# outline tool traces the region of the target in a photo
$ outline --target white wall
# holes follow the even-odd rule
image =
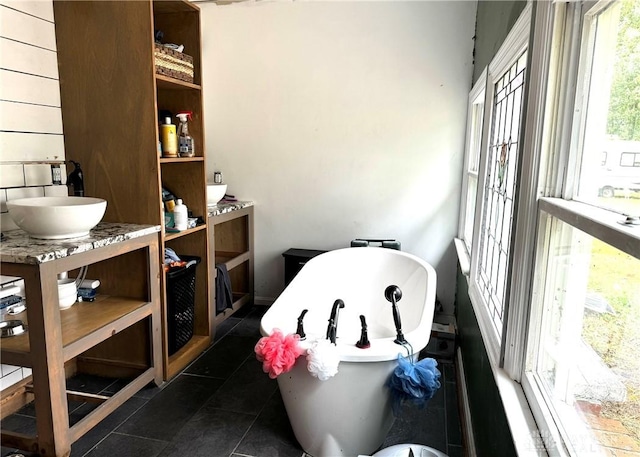
[[[435,266],[439,276],[438,295],[450,313],[453,309],[455,278],[454,238],[457,225],[467,95],[471,85],[475,2],[301,2],[291,3],[249,2],[222,6],[201,2],[202,20],[207,167],[210,177],[215,169],[221,170],[232,195],[255,201],[256,289],[257,299],[272,300],[283,289],[283,252],[289,248],[331,249],[348,246],[353,238],[394,238],[402,242],[402,250],[420,256]]]
[[[0,0],[0,230],[18,228],[7,214],[6,201],[23,197],[67,195],[64,147],[63,143],[54,19],[52,1]],[[31,374],[31,369],[4,364],[0,364],[0,391]],[[60,169],[60,182],[54,186],[52,165]]]

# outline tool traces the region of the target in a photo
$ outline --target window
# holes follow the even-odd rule
[[[633,153],[625,152],[621,154],[620,166],[627,167],[640,167],[640,153]]]
[[[567,102],[569,116],[547,116],[543,134],[560,139],[541,149],[542,156],[567,170],[565,175],[541,170],[541,189],[561,189],[554,198],[541,198],[538,203],[538,231],[527,346],[522,382],[542,434],[542,442],[549,451],[561,455],[616,455],[640,451],[640,271],[640,228],[625,228],[623,213],[640,215],[640,169],[636,169],[636,143],[640,146],[640,132],[634,125],[640,114],[640,5],[633,0],[561,3],[555,6],[555,20],[563,21],[553,37],[553,46],[571,50],[560,57],[550,81],[559,81],[549,90]]]
[[[463,189],[467,190],[463,197],[461,215],[460,237],[464,241],[467,251],[471,251],[473,232],[475,217],[479,161],[483,126],[484,104],[486,80],[486,69],[485,69],[471,91],[469,97],[466,146],[463,182]]]
[[[518,451],[536,450],[562,456],[640,454],[640,226],[627,224],[630,216],[640,216],[640,11],[640,2],[633,0],[600,0],[567,2],[530,2],[487,70],[483,122],[474,113],[481,101],[470,96],[467,141],[467,157],[476,126],[482,122],[481,148],[475,181],[469,178],[473,170],[466,161],[460,234],[470,252],[469,294],[499,388],[505,376],[526,399],[517,406],[525,412],[527,427],[535,422],[538,434],[525,440],[512,428]],[[537,8],[529,49],[529,8]],[[469,214],[470,185],[476,196],[473,214]],[[511,406],[507,400],[504,405],[509,420]],[[473,220],[471,243],[467,224]]]
[[[483,91],[475,87],[470,96],[467,144],[468,165],[465,170],[466,202],[462,235],[470,254],[469,290],[478,319],[484,321],[481,325],[490,356],[497,360],[500,356],[504,328],[508,310],[509,281],[512,258],[511,246],[514,235],[515,206],[521,151],[527,63],[531,8],[528,4],[486,71],[486,85]],[[473,160],[477,160],[477,166],[472,167]]]

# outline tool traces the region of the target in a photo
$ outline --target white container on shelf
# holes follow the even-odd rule
[[[188,226],[188,211],[187,206],[183,204],[182,199],[177,199],[177,202],[175,206],[173,211],[174,215],[174,223],[175,229],[180,230],[187,230]]]

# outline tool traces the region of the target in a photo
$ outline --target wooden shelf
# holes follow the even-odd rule
[[[169,356],[168,371],[167,375],[170,379],[181,371],[209,346],[210,341],[210,337],[199,335],[193,335],[193,337],[181,348],[175,353]]]
[[[174,232],[165,232],[165,236],[164,237],[165,241],[169,241],[178,238],[189,235],[193,233],[201,231],[206,229],[206,225],[202,224],[190,229],[185,230],[178,232],[172,233]]]
[[[228,271],[233,269],[242,263],[250,260],[251,253],[248,251],[241,253],[222,251],[216,251],[215,256],[215,264],[224,263]]]
[[[198,156],[194,157],[188,157],[166,158],[160,158],[160,163],[162,164],[173,163],[187,163],[200,162],[204,162],[204,157]]]
[[[187,12],[190,13],[198,12],[199,11],[198,7],[185,0],[176,0],[172,1],[161,0],[157,1],[153,1],[153,7],[154,13],[159,14],[167,14]]]
[[[131,299],[98,295],[94,302],[78,302],[68,309],[59,311],[62,329],[62,340],[64,361],[69,360],[100,342],[128,327],[151,314],[152,310],[149,303]],[[2,361],[22,366],[32,366],[29,341],[29,335],[28,331],[21,335],[2,340]],[[26,313],[11,318],[27,322]]]
[[[155,76],[156,80],[156,84],[158,88],[172,90],[201,90],[201,86],[193,83],[191,83],[173,78],[164,75],[156,74]]]

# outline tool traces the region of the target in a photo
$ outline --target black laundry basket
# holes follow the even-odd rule
[[[194,323],[194,312],[196,281],[196,269],[201,260],[201,257],[182,255],[180,259],[187,262],[188,266],[176,268],[171,270],[166,273],[167,283],[166,291],[167,295],[167,318],[168,340],[168,354],[172,355],[185,345],[193,337]]]

